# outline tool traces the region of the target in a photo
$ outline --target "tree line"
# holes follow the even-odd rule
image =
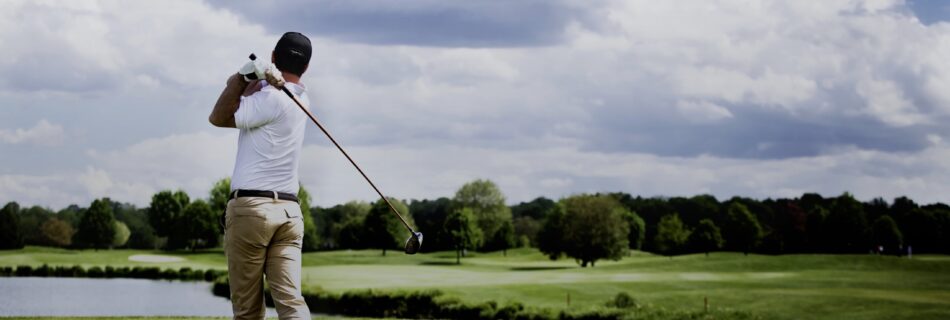
[[[504,251],[517,247],[535,247],[553,259],[566,256],[574,259],[582,266],[593,265],[600,259],[619,259],[634,249],[668,255],[721,251],[773,254],[796,253],[857,253],[876,252],[888,254],[925,253],[950,253],[950,206],[940,203],[921,205],[906,197],[898,197],[891,202],[878,198],[865,202],[858,201],[849,193],[827,198],[815,193],[806,193],[799,197],[761,200],[737,197],[721,201],[710,195],[687,197],[635,197],[626,193],[581,194],[554,200],[543,197],[509,206],[502,191],[490,180],[475,180],[461,186],[452,197],[406,201],[389,199],[405,218],[426,234],[423,252],[455,250],[458,262],[469,251]],[[226,178],[214,183],[206,199],[192,199],[183,191],[164,190],[154,194],[148,207],[142,208],[104,198],[94,200],[87,208],[72,205],[56,212],[39,206],[21,208],[14,202],[7,203],[0,212],[0,248],[12,248],[33,245],[96,249],[119,248],[194,250],[219,246],[223,230],[218,221],[227,204],[230,181]],[[351,249],[379,249],[384,256],[387,250],[400,248],[409,235],[382,200],[374,202],[353,201],[329,207],[310,206],[310,194],[301,186],[298,196],[304,216],[304,251]]]

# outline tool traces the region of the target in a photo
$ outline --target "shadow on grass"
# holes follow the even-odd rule
[[[512,271],[536,271],[553,270],[572,269],[577,267],[565,266],[533,266],[531,267],[513,267],[509,269]]]
[[[444,266],[454,266],[459,265],[452,261],[424,261],[419,263],[421,265]]]

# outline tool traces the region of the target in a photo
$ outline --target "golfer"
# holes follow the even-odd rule
[[[296,195],[299,188],[298,175],[298,162],[304,136],[307,117],[279,87],[284,86],[297,96],[307,106],[310,102],[299,79],[308,68],[312,50],[310,40],[300,33],[288,32],[279,39],[272,53],[271,61],[278,71],[271,69],[264,73],[258,67],[255,78],[267,80],[248,81],[245,69],[255,70],[253,61],[240,72],[230,76],[208,120],[215,126],[239,129],[238,148],[231,184],[231,193],[224,220],[225,230],[225,252],[227,256],[232,307],[235,319],[263,319],[265,315],[263,284],[265,277],[280,319],[311,319],[310,312],[301,294],[301,252],[303,236],[303,216]]]

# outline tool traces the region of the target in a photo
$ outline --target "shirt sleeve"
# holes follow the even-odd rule
[[[234,115],[236,128],[241,129],[253,129],[267,124],[275,120],[278,116],[279,108],[272,104],[266,103],[269,95],[263,92],[258,92],[249,96],[241,98],[240,105]]]

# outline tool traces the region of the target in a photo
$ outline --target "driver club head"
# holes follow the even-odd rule
[[[423,238],[423,234],[420,232],[414,232],[407,241],[405,247],[405,254],[413,254],[417,253],[420,249],[422,244]]]

